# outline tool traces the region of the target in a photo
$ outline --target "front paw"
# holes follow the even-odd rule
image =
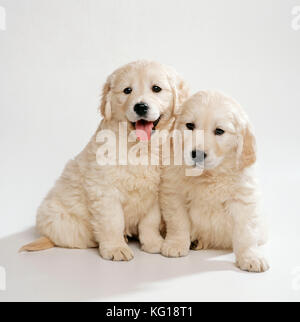
[[[237,255],[236,265],[242,270],[252,272],[258,272],[256,273],[263,272],[269,270],[269,265],[266,259],[257,251],[250,250]]]
[[[142,243],[141,249],[146,252],[149,253],[153,254],[157,254],[161,253],[161,250],[164,240],[163,238],[157,238],[150,241]]]
[[[178,241],[174,240],[167,240],[163,243],[162,247],[161,252],[163,256],[170,257],[183,257],[188,255],[189,251],[189,243],[184,242],[179,240]]]
[[[133,251],[129,248],[127,244],[124,243],[119,245],[109,246],[106,245],[100,246],[99,250],[101,257],[108,260],[119,261],[128,261],[132,260],[134,256]]]

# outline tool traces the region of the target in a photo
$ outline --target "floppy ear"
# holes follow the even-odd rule
[[[172,88],[173,96],[173,114],[175,115],[179,115],[180,113],[180,108],[182,104],[189,96],[189,87],[185,81],[176,73],[175,74],[171,79],[170,82]]]
[[[248,124],[244,130],[240,139],[238,150],[240,156],[238,161],[239,165],[239,168],[242,169],[249,167],[255,163],[256,161],[256,142],[255,137],[251,128],[249,124]]]
[[[101,113],[104,118],[104,119],[109,121],[111,118],[112,111],[111,110],[111,77],[109,77],[103,87],[102,91],[102,95],[100,109]]]

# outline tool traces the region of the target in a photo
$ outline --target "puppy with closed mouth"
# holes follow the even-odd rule
[[[100,255],[106,259],[119,261],[133,259],[133,253],[126,242],[126,236],[138,236],[144,251],[159,254],[163,240],[160,234],[161,217],[158,200],[158,192],[160,180],[160,166],[123,164],[109,165],[100,165],[97,161],[97,152],[104,143],[97,140],[99,133],[106,130],[112,131],[115,135],[119,147],[126,144],[129,151],[137,142],[120,142],[120,123],[127,124],[127,135],[134,133],[136,139],[146,146],[150,145],[152,133],[156,130],[171,129],[179,106],[188,96],[188,89],[185,83],[173,69],[155,62],[147,61],[137,61],[122,67],[109,76],[103,90],[102,100],[100,108],[103,118],[97,131],[83,151],[74,159],[67,164],[62,174],[39,208],[37,216],[37,229],[43,237],[37,241],[23,247],[22,250],[32,251],[45,249],[55,246],[70,248],[78,248],[99,247]]]
[[[221,93],[213,91],[201,91],[190,98],[184,103],[175,128],[181,132],[189,131],[191,142],[183,142],[189,148],[184,151],[186,162],[184,167],[174,165],[164,168],[161,181],[160,198],[162,214],[166,224],[167,236],[162,248],[162,254],[169,257],[187,256],[191,242],[195,242],[195,249],[233,249],[236,256],[236,263],[240,269],[253,272],[262,272],[268,270],[269,266],[259,247],[266,241],[266,227],[258,208],[258,200],[257,187],[253,168],[256,161],[255,139],[248,118],[242,108],[236,101]],[[199,170],[198,175],[189,175],[189,170]],[[196,134],[202,138],[197,141]]]

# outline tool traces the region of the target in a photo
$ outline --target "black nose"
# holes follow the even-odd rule
[[[191,153],[192,158],[196,163],[200,163],[204,161],[204,160],[207,156],[207,155],[204,151],[198,150],[193,150]]]
[[[137,103],[134,107],[134,111],[135,111],[137,115],[141,116],[145,116],[147,114],[149,107],[146,103],[140,102],[142,103]]]

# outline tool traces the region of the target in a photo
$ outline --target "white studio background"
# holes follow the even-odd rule
[[[193,90],[208,89],[222,90],[237,99],[246,109],[256,130],[259,152],[259,173],[264,199],[264,212],[269,215],[274,235],[283,239],[288,235],[292,244],[300,246],[298,231],[300,223],[299,203],[300,155],[299,150],[300,124],[300,21],[297,17],[300,13],[300,0],[123,0],[0,0],[0,6],[6,14],[6,20],[0,31],[0,238],[23,230],[34,225],[36,208],[61,172],[66,162],[81,150],[89,140],[100,120],[98,110],[100,89],[106,78],[114,69],[128,62],[143,58],[156,60],[174,66],[189,82]],[[280,250],[280,238],[272,245]],[[300,265],[300,258],[295,258],[295,265]]]
[[[258,0],[252,1],[226,0],[184,0],[154,0],[150,2],[145,0],[0,0],[0,6],[6,10],[6,30],[0,30],[0,196],[0,236],[11,234],[34,224],[36,208],[62,170],[67,160],[80,151],[88,141],[100,119],[97,109],[99,103],[100,89],[106,78],[115,68],[130,61],[142,58],[153,59],[172,65],[188,80],[193,90],[208,89],[219,89],[235,97],[246,109],[256,129],[259,147],[259,164],[269,175],[262,171],[261,181],[271,180],[280,185],[281,177],[291,175],[291,180],[298,180],[300,159],[299,149],[300,85],[300,31],[292,29],[292,9],[297,5],[297,1],[283,0]],[[289,211],[293,211],[287,204],[282,215],[287,220]],[[275,209],[280,195],[273,199]],[[283,193],[287,193],[290,187],[284,187]]]

